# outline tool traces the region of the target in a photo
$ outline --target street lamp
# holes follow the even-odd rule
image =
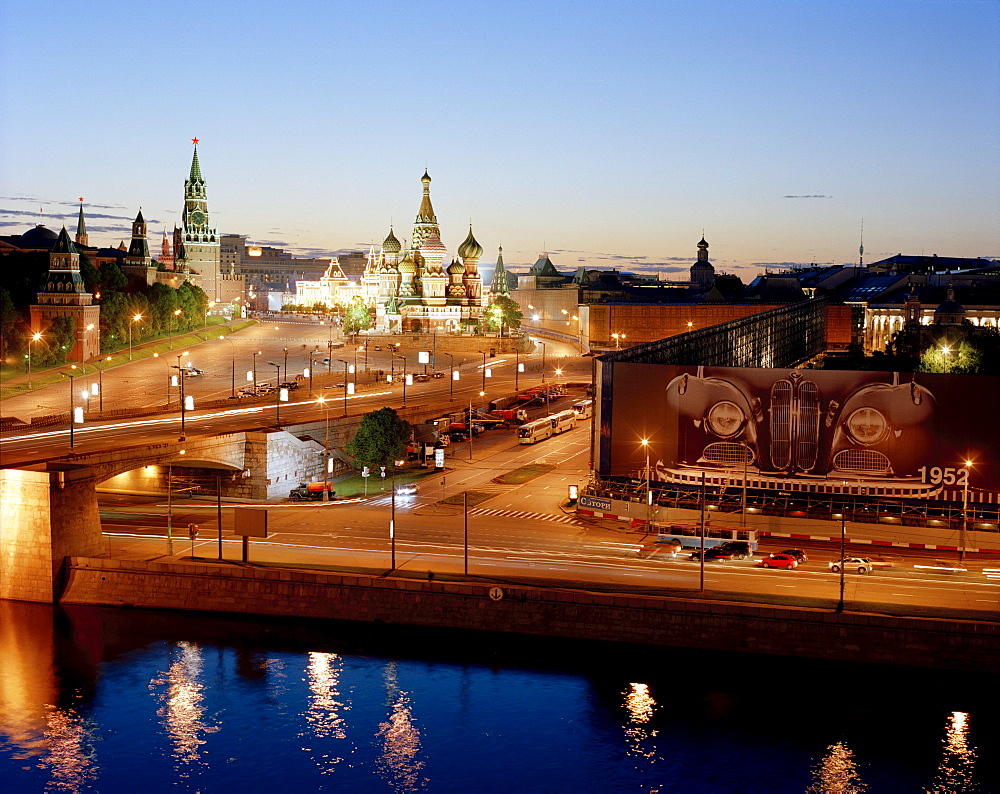
[[[392,359],[398,358],[402,359],[403,363],[403,384],[402,407],[406,407],[406,387],[407,383],[406,368],[406,360],[405,356],[399,356],[391,353]],[[345,390],[346,388],[346,382],[345,384]]]
[[[173,311],[173,332],[170,337],[169,349],[172,349],[173,341],[173,336],[177,334],[177,329],[178,319],[182,312],[182,310],[178,308]]]
[[[256,359],[257,356],[262,354],[262,351],[259,350],[252,353],[253,358],[252,371],[252,375],[253,385],[256,392],[257,386]]]
[[[70,388],[70,401],[69,432],[70,449],[73,449],[75,445],[74,432],[74,423],[83,423],[83,408],[81,407],[78,414],[75,404],[74,395],[74,378],[77,376],[71,371],[62,373],[69,378]],[[75,370],[77,365],[71,365],[71,370]]]
[[[185,371],[181,364],[182,357],[189,355],[188,350],[177,356],[178,363],[174,366],[178,371],[177,376],[179,380],[180,408],[181,420],[181,434],[178,440],[183,442],[186,438],[185,416],[187,408],[187,399],[185,395]]]
[[[280,429],[281,424],[280,421],[280,406],[282,389],[279,384],[275,389],[276,399],[276,426]],[[276,366],[276,379],[280,384],[281,369],[281,365],[273,362],[267,362],[272,366]]]
[[[344,364],[344,380],[343,387],[344,391],[343,406],[344,416],[346,417],[348,413],[348,407],[347,403],[348,393],[348,373],[349,363],[345,360],[339,359],[337,360]],[[405,379],[404,381],[404,389],[405,387]]]
[[[31,370],[32,352],[31,348],[32,342],[37,342],[42,338],[42,334],[38,332],[29,337],[28,344],[27,370],[28,380],[28,387],[31,388]]]
[[[231,396],[235,398],[235,346],[232,340],[223,335],[218,338],[229,342],[231,346],[232,362],[232,385]]]
[[[546,376],[545,371],[546,344],[547,343],[542,342],[538,342],[542,347],[542,382],[544,385]]]
[[[132,328],[134,323],[142,319],[142,314],[137,314],[132,317],[129,323],[129,360],[132,361]]]
[[[99,409],[103,414],[103,396],[104,392],[103,387],[103,369],[98,366],[99,382]],[[111,356],[107,356],[104,362],[111,362]],[[168,396],[168,404],[169,402],[169,394]]]
[[[323,502],[329,501],[329,473],[330,465],[329,442],[329,432],[330,428],[329,419],[329,408],[325,395],[321,395],[317,398],[317,402],[324,407],[326,428],[324,451],[324,477]]]
[[[280,380],[287,381],[287,368],[288,348],[283,348],[284,353],[283,368],[284,377]]]
[[[515,357],[516,361],[515,366],[515,391],[519,391],[519,374],[521,370],[522,366],[519,361],[519,351],[517,347],[515,347]],[[520,340],[515,340],[515,345],[518,341]]]
[[[614,340],[616,345],[616,349],[620,349],[620,341],[626,339],[626,333],[612,333],[611,335]]]
[[[649,445],[649,439],[643,437],[640,442],[645,452],[645,474],[646,488],[647,518],[647,524],[646,529],[647,533],[651,531],[651,517],[653,496],[651,487]]]
[[[454,361],[454,357],[452,354],[444,353],[442,354],[449,357],[450,361],[449,384],[449,401],[453,401],[453,386],[455,378]]]
[[[486,389],[486,371],[487,355],[484,351],[480,351],[483,357],[482,376],[482,393],[485,393]]]
[[[969,479],[971,475],[971,468],[974,462],[970,460],[966,460],[963,465],[965,472],[965,476],[963,482],[963,506],[962,529],[962,536],[960,540],[960,561],[964,562],[966,541],[968,530],[968,512],[969,490]]]

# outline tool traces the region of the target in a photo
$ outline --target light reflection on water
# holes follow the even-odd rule
[[[49,613],[0,606],[0,789],[18,791],[231,790],[441,791],[758,792],[996,791],[999,776],[989,757],[977,758],[973,742],[996,726],[995,677],[920,697],[887,694],[824,706],[821,682],[833,671],[863,681],[885,672],[880,668],[817,667],[814,663],[705,655],[658,649],[643,659],[612,646],[514,645],[509,639],[477,641],[465,635],[436,634],[417,650],[419,634],[382,633],[374,647],[355,637],[335,640],[345,629],[310,623],[291,630],[284,624],[169,615],[150,627],[150,616],[96,609],[61,629],[38,619]],[[896,670],[896,691],[913,692],[925,673]],[[818,694],[796,699],[808,681]]]
[[[185,774],[183,766],[201,760],[201,750],[207,741],[206,736],[219,730],[218,725],[209,724],[204,718],[205,712],[203,705],[205,686],[201,680],[203,664],[202,655],[199,646],[185,642],[178,642],[170,653],[173,658],[164,676],[150,681],[149,688],[162,704],[157,712],[169,737],[177,771]]]

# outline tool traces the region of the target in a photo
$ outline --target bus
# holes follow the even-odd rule
[[[662,523],[652,522],[651,527],[657,534],[656,545],[669,546],[676,546],[698,548],[701,544],[701,528],[699,524]],[[740,527],[728,527],[706,523],[704,543],[705,548],[715,547],[731,541],[744,541],[749,543],[752,551],[756,551],[758,542],[758,534],[756,530]]]
[[[572,409],[575,413],[578,420],[582,420],[591,418],[593,414],[593,399],[587,399],[573,404]]]
[[[577,415],[573,410],[568,409],[554,414],[552,414],[546,417],[551,423],[553,435],[560,434],[565,431],[572,430],[575,426]]]
[[[553,433],[552,423],[548,417],[522,425],[518,430],[518,444],[533,444],[541,440],[549,438]]]

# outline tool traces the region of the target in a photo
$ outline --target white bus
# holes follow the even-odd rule
[[[593,399],[587,399],[576,403],[572,407],[578,421],[591,418],[593,414]]]
[[[553,433],[552,424],[549,416],[526,424],[518,428],[518,444],[533,444],[541,440],[549,438]]]
[[[553,414],[546,418],[551,421],[553,434],[560,434],[565,431],[572,430],[575,426],[577,416],[573,409],[569,409]]]

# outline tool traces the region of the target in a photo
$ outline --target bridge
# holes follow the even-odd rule
[[[270,500],[285,497],[298,482],[323,479],[324,446],[328,435],[331,450],[343,446],[354,436],[360,415],[305,422],[280,429],[267,428],[191,436],[182,441],[160,435],[154,443],[125,446],[107,445],[95,451],[52,458],[32,465],[0,469],[0,599],[24,600],[51,603],[57,601],[63,584],[64,561],[70,557],[99,557],[105,554],[96,491],[100,485],[116,485],[119,477],[140,471],[145,475],[123,483],[126,489],[166,493],[169,467],[200,470],[216,474],[222,495],[243,500]],[[397,409],[401,417],[415,424],[439,415],[441,407],[432,403]]]

